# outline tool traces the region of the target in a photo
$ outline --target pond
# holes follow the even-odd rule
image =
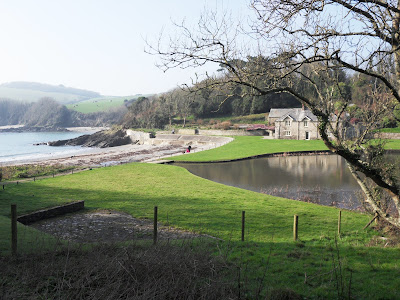
[[[174,164],[185,168],[192,173],[198,176],[220,183],[245,189],[277,196],[325,205],[354,210],[362,208],[360,200],[361,191],[357,183],[351,174],[344,159],[336,155],[309,155],[307,156],[296,156],[268,157],[221,163],[174,163]]]

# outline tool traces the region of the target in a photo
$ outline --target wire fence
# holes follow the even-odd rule
[[[179,210],[170,211],[166,210],[160,212],[159,207],[155,205],[152,211],[147,208],[136,207],[135,210],[139,218],[135,219],[131,215],[108,210],[70,214],[64,219],[53,217],[74,211],[67,208],[80,206],[76,210],[83,208],[83,201],[39,211],[31,214],[18,217],[17,204],[11,204],[11,254],[17,255],[19,243],[24,245],[35,242],[29,232],[19,225],[18,221],[28,225],[32,223],[35,228],[54,235],[60,239],[85,242],[119,241],[140,239],[153,240],[154,245],[160,240],[204,237],[222,240],[228,238],[244,242],[250,239],[255,241],[253,237],[258,236],[261,229],[259,223],[252,222],[252,218],[247,215],[245,211],[232,210],[232,218],[223,220],[220,224],[220,231],[210,227],[212,211],[205,209],[204,210],[183,208]],[[299,226],[301,218],[294,214],[292,232],[294,241],[298,241],[301,234]],[[336,235],[340,237],[342,228],[342,210],[338,214]],[[178,224],[184,224],[185,230],[180,228]],[[34,225],[38,220],[42,227]],[[22,229],[21,237],[18,229]],[[49,223],[40,220],[47,219]],[[58,209],[60,213],[53,213]],[[289,229],[285,228],[287,234]]]

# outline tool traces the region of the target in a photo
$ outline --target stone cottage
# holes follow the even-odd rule
[[[291,108],[277,109],[271,108],[268,119],[269,124],[275,126],[274,135],[275,139],[289,139],[304,140],[319,139],[320,137],[318,131],[318,120],[316,116],[309,110],[302,108]]]

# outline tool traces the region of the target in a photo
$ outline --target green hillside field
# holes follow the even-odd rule
[[[69,104],[66,106],[70,109],[83,113],[90,113],[104,111],[111,108],[115,107],[119,107],[124,105],[125,101],[129,101],[147,95],[135,95],[133,96],[107,96],[96,98],[92,98],[88,100],[82,101],[78,103]]]
[[[54,92],[47,92],[35,90],[25,89],[19,89],[0,86],[0,99],[2,98],[16,100],[26,102],[35,102],[43,98],[52,98],[61,104],[65,104],[69,103],[76,102],[88,99],[88,98],[80,95],[64,93]]]
[[[87,100],[67,105],[67,108],[83,113],[90,113],[104,111],[110,108],[117,107],[124,105],[124,101],[127,100],[131,99],[133,97],[116,97],[110,96],[108,97],[104,97],[94,98]]]

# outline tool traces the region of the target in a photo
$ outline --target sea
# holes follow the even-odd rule
[[[82,131],[54,132],[0,132],[0,166],[23,162],[61,157],[71,156],[79,154],[89,153],[93,149],[79,146],[57,146],[59,147],[44,145],[36,145],[45,142],[75,138],[84,134],[90,134],[98,131],[93,129],[93,130]]]

